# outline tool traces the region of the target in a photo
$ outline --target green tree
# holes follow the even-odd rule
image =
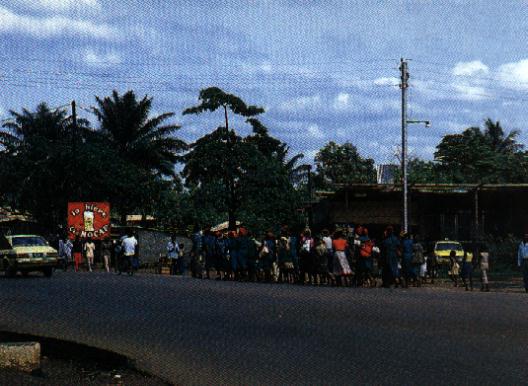
[[[121,96],[114,90],[111,96],[103,98],[96,97],[97,107],[93,107],[93,111],[99,120],[101,133],[106,139],[109,145],[117,149],[119,155],[130,163],[141,169],[166,176],[177,177],[174,166],[179,159],[178,154],[186,148],[185,142],[174,137],[175,132],[181,127],[173,124],[162,124],[168,119],[172,117],[175,113],[165,113],[152,117],[148,116],[152,109],[152,97],[145,96],[139,101],[133,91],[128,91]]]
[[[504,183],[523,182],[528,180],[526,153],[522,152],[523,146],[517,142],[518,131],[513,131],[506,135],[499,122],[494,122],[490,119],[486,119],[484,131],[477,127],[471,127],[458,134],[445,135],[438,145],[435,154],[435,160],[438,164],[438,171],[444,175],[446,179],[455,183]]]
[[[84,176],[89,172],[95,175],[105,171],[97,168],[97,164],[91,164],[88,159],[93,152],[86,149],[89,145],[84,145],[90,138],[88,121],[79,120],[75,139],[84,146],[76,149],[73,141],[72,122],[63,109],[52,110],[44,103],[40,103],[33,113],[24,108],[21,113],[10,111],[12,119],[4,124],[0,136],[0,141],[3,146],[2,157],[2,167],[0,171],[0,184],[4,197],[8,197],[8,203],[15,208],[28,211],[43,224],[50,225],[62,222],[66,209],[66,204],[69,200],[81,198],[74,195],[76,191],[86,192],[99,189],[100,186],[94,187],[92,181],[86,178],[74,178],[79,175]],[[74,164],[73,159],[78,159],[80,163]],[[95,184],[101,181],[96,179]]]
[[[369,183],[376,183],[376,172],[374,166],[374,160],[369,158],[363,158],[359,153],[356,147],[348,142],[341,145],[331,141],[316,153],[315,160],[316,172],[314,180],[316,186],[323,189],[329,188],[334,184]]]
[[[225,193],[221,196],[225,198],[224,204],[228,214],[229,229],[235,229],[237,213],[240,206],[240,199],[238,189],[240,176],[243,171],[243,161],[248,149],[241,141],[240,137],[236,135],[235,131],[229,129],[229,117],[228,112],[248,118],[253,117],[264,112],[263,108],[247,104],[240,98],[232,94],[227,93],[216,87],[211,87],[200,91],[199,96],[200,104],[184,110],[183,114],[198,114],[208,111],[213,112],[219,109],[223,109],[225,126],[220,127],[211,134],[195,142],[190,153],[186,159],[187,163],[184,175],[191,183],[199,181],[211,181],[212,177],[206,174],[212,172],[210,163],[204,159],[208,157],[203,151],[211,151],[218,158],[214,158],[216,167],[220,166]],[[198,167],[194,160],[199,160],[209,166]]]

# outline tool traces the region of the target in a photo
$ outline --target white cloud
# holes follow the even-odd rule
[[[339,93],[334,100],[334,104],[333,105],[335,109],[339,110],[343,110],[348,108],[350,104],[351,97],[350,94],[346,93]]]
[[[17,14],[4,7],[0,6],[0,33],[5,32],[23,33],[38,38],[46,38],[66,35],[75,35],[107,40],[117,40],[121,38],[121,34],[119,30],[106,24],[96,24],[90,21],[69,18],[62,16],[39,17],[33,16],[26,16]]]
[[[57,12],[73,10],[79,10],[84,9],[100,11],[102,7],[99,0],[16,0],[16,4],[17,3],[32,9],[46,11]]]
[[[394,77],[382,77],[374,80],[374,85],[381,86],[388,86],[397,85],[401,82],[400,81],[398,78]]]
[[[121,56],[118,52],[114,51],[107,52],[101,53],[92,48],[87,48],[83,54],[83,58],[86,63],[92,66],[105,67],[109,67],[118,64],[120,64],[122,60]]]
[[[458,95],[457,94],[458,99],[469,101],[479,101],[491,98],[491,94],[487,92],[485,88],[480,86],[476,86],[463,83],[459,84],[454,84],[453,86]]]
[[[292,112],[297,111],[303,111],[311,109],[318,108],[322,106],[322,101],[320,95],[315,95],[313,96],[306,96],[293,99],[287,101],[282,103],[279,107],[280,110]]]
[[[319,127],[317,124],[313,124],[308,127],[308,134],[314,138],[321,139],[325,138],[325,134],[324,133]]]
[[[261,70],[268,73],[272,71],[272,67],[271,64],[267,63],[263,63],[260,67]]]
[[[478,60],[467,62],[460,62],[456,64],[453,70],[453,74],[456,76],[472,76],[476,74],[487,74],[489,71],[489,67]]]
[[[528,59],[525,59],[517,62],[507,63],[502,65],[498,68],[497,77],[502,86],[512,89],[520,90],[524,90],[528,89]]]

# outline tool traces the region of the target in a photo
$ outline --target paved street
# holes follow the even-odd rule
[[[528,297],[523,294],[486,293],[425,288],[404,290],[328,288],[204,281],[186,278],[143,275],[132,277],[101,273],[58,273],[51,279],[37,277],[6,279],[0,276],[0,329],[70,340],[122,353],[134,359],[139,367],[177,384],[508,384],[524,384],[528,378]]]

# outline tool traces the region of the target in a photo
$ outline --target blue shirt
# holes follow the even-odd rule
[[[521,266],[524,259],[528,259],[528,243],[524,243],[524,241],[520,243],[518,250],[518,264],[519,268]]]

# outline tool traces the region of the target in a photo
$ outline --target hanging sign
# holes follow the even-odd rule
[[[110,204],[106,202],[70,202],[68,205],[68,230],[69,238],[74,239],[77,235],[81,238],[91,238],[97,240],[108,238],[110,235]]]

